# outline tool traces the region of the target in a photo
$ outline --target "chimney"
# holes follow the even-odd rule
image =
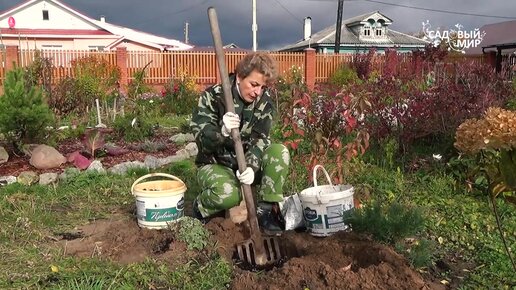
[[[100,17],[100,22],[106,23],[105,22],[105,17],[106,16],[102,15]]]
[[[311,38],[311,17],[306,17],[304,20],[304,36],[303,40],[307,40]]]

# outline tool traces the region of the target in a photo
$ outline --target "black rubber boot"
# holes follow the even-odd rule
[[[281,235],[285,228],[285,223],[280,211],[279,204],[277,203],[259,202],[257,208],[257,216],[259,225],[265,234],[270,235]]]

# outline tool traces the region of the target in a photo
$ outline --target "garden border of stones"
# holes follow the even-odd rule
[[[185,145],[183,149],[178,150],[174,155],[162,158],[158,158],[150,154],[145,157],[144,161],[126,161],[115,165],[107,169],[104,168],[100,160],[94,160],[85,171],[96,171],[102,174],[110,173],[120,175],[126,174],[127,170],[141,168],[151,170],[156,169],[169,164],[179,162],[197,155],[198,149],[192,134],[180,134],[173,135],[169,140],[179,145]],[[46,173],[38,174],[33,171],[26,171],[22,172],[17,176],[0,176],[0,186],[15,183],[17,182],[28,186],[38,183],[41,185],[47,185],[54,184],[60,181],[64,180],[81,172],[77,167],[68,167],[61,173]],[[0,146],[0,150],[4,148]]]

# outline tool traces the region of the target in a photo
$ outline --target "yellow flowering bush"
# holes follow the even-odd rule
[[[494,107],[487,110],[483,119],[469,119],[460,125],[456,132],[456,138],[455,147],[466,154],[477,154],[480,150],[491,149],[496,149],[512,150],[516,149],[516,112]]]

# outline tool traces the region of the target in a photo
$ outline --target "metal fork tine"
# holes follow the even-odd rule
[[[277,239],[273,238],[272,240],[274,247],[276,255],[276,259],[279,260],[282,258],[282,255],[280,247],[279,242]]]
[[[278,241],[275,237],[266,237],[265,240],[265,242],[268,248],[268,254],[270,258],[270,261],[274,262],[280,260],[282,255],[280,247]]]
[[[270,262],[274,260],[274,259],[273,255],[272,250],[269,239],[268,238],[264,238],[264,243],[265,251],[267,258],[268,261]]]
[[[238,256],[240,260],[245,260],[245,257],[243,251],[242,246],[237,246],[237,250]]]
[[[247,251],[247,261],[252,265],[256,264],[255,263],[254,256],[254,246],[251,240],[247,245],[246,249]]]
[[[267,258],[267,264],[271,264],[281,260],[283,254],[281,250],[280,244],[276,237],[264,237],[263,242]],[[237,245],[237,251],[239,259],[251,265],[256,265],[254,244],[252,240],[249,240]]]

